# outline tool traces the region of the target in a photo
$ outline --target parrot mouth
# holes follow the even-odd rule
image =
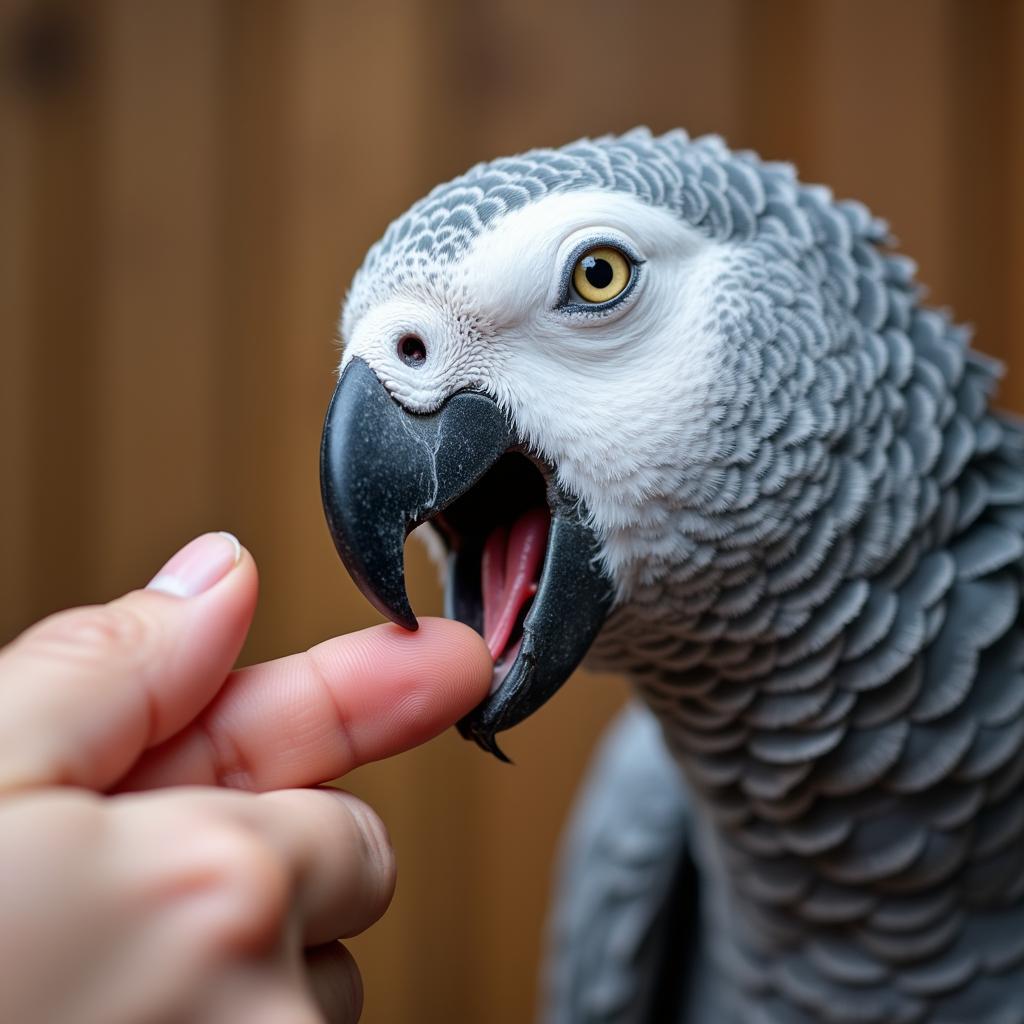
[[[578,665],[598,633],[612,605],[613,588],[600,563],[600,545],[582,502],[559,487],[554,469],[529,451],[495,401],[482,392],[456,392],[433,414],[412,413],[396,402],[365,361],[355,357],[345,366],[327,413],[321,448],[321,489],[327,523],[339,555],[362,594],[386,617],[409,630],[418,628],[404,585],[404,545],[409,532],[426,523],[442,536],[448,551],[446,614],[481,632],[495,662],[491,690],[485,700],[459,722],[459,732],[505,761],[494,735],[524,720],[551,697]]]
[[[539,588],[552,517],[547,498],[548,481],[554,476],[548,467],[518,452],[507,451],[472,489],[429,522],[443,539],[449,553],[445,614],[470,626],[483,636],[495,664],[491,693],[495,692],[508,674],[522,643],[524,622]]]

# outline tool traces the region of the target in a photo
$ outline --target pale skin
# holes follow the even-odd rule
[[[493,667],[481,637],[457,623],[425,618],[417,634],[384,625],[327,641],[301,654],[232,672],[252,618],[258,589],[252,557],[227,535],[206,534],[178,553],[148,587],[101,606],[63,611],[29,629],[0,653],[0,1019],[65,1024],[311,1024],[357,1020],[363,993],[355,962],[338,940],[363,931],[384,913],[395,885],[395,862],[385,828],[373,810],[351,795],[319,785],[364,764],[419,744],[451,725],[486,695]]]

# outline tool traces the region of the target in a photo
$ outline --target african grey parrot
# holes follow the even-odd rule
[[[322,485],[329,526],[342,558],[366,596],[392,620],[414,629],[401,563],[406,535],[424,523],[448,561],[447,612],[482,631],[497,661],[491,695],[459,725],[464,734],[499,754],[494,736],[539,708],[580,661],[629,675],[640,700],[607,738],[571,829],[554,910],[546,1019],[551,1022],[1006,1024],[1024,1021],[1024,637],[1020,609],[1024,547],[1024,427],[988,409],[998,366],[969,349],[967,332],[924,304],[911,261],[887,249],[887,228],[861,205],[799,182],[790,166],[729,150],[719,138],[635,131],[480,164],[412,206],[369,252],[343,308],[344,358],[322,441]]]

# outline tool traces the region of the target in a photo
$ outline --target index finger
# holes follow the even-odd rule
[[[401,752],[426,741],[454,723],[487,695],[493,666],[482,638],[468,627],[450,620],[423,618],[415,634],[388,623],[324,642],[304,653],[235,671],[205,712],[181,733],[146,753],[118,788],[145,789],[184,784],[220,785],[257,791],[315,785],[338,777],[360,765]]]

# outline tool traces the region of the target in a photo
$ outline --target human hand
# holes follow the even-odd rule
[[[329,788],[305,789],[424,741],[453,723],[486,695],[492,667],[481,637],[453,621],[424,619],[416,634],[386,624],[325,642],[302,654],[232,672],[254,612],[257,585],[254,561],[229,535],[207,533],[179,552],[149,586],[106,605],[62,612],[36,625],[0,652],[0,1020],[95,1024],[187,1021],[191,1024],[301,1024],[358,1019],[362,995],[355,963],[336,939],[361,932],[384,912],[394,887],[394,860],[383,824],[370,809],[352,796]]]

